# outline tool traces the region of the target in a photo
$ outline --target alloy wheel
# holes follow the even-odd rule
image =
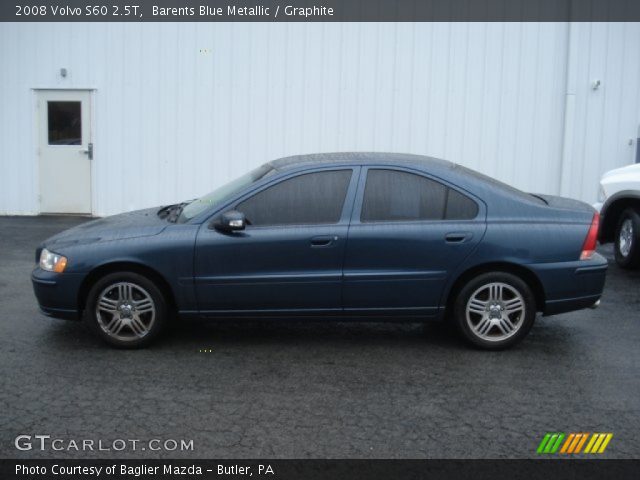
[[[476,289],[470,297],[466,305],[466,321],[473,334],[484,340],[496,342],[505,340],[516,334],[523,325],[526,308],[523,296],[513,287],[505,283],[493,282]]]
[[[99,326],[109,336],[121,341],[131,341],[145,337],[151,329],[156,319],[156,310],[154,302],[150,294],[140,286],[129,282],[119,282],[109,286],[100,293],[96,305],[95,312]]]

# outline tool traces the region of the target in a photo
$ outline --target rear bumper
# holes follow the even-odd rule
[[[542,311],[544,315],[558,314],[590,307],[600,300],[604,288],[608,263],[604,257],[596,253],[591,260],[558,263],[530,265],[531,269],[535,272],[542,284],[545,291],[545,303]]]
[[[57,318],[78,320],[80,316],[78,309],[78,294],[84,275],[80,274],[76,274],[47,272],[37,267],[32,273],[31,278],[35,296],[36,296],[40,309],[45,315]]]
[[[551,315],[569,312],[586,308],[596,307],[600,299],[600,295],[590,296],[576,298],[557,300],[547,301],[542,315]]]

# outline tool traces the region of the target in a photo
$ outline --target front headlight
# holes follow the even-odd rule
[[[598,202],[604,202],[606,199],[606,194],[602,184],[601,184],[599,188],[598,197]]]
[[[61,255],[51,252],[44,248],[41,253],[40,258],[39,265],[41,269],[54,272],[61,273],[63,272],[67,264],[67,258]]]

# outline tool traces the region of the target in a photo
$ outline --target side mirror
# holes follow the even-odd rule
[[[233,210],[224,213],[216,220],[212,222],[215,229],[224,232],[232,232],[237,231],[244,230],[246,225],[246,220],[245,215],[241,212]]]

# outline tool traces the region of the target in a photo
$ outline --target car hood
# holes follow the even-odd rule
[[[629,165],[609,171],[602,175],[602,179],[605,179],[609,177],[628,174],[630,175],[633,174],[635,175],[640,174],[640,163],[636,163],[638,164],[633,164]]]
[[[163,231],[168,225],[167,221],[158,217],[157,212],[160,207],[148,208],[93,220],[64,231],[46,240],[43,245],[49,248],[63,247],[81,244],[141,237],[156,235]]]

